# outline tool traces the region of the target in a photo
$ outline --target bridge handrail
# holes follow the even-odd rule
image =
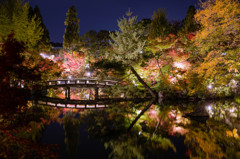
[[[103,81],[110,82],[119,82],[115,80],[101,80],[95,79],[81,78],[75,78],[73,79],[66,79],[52,80],[47,80],[46,82],[62,81],[75,81],[79,80],[90,81],[100,81],[105,82]]]
[[[67,85],[95,85],[106,86],[110,86],[115,84],[119,82],[118,81],[112,80],[100,80],[89,78],[90,79],[86,78],[77,78],[73,79],[64,79],[50,80],[42,82],[40,82],[41,85],[46,86],[50,86]]]

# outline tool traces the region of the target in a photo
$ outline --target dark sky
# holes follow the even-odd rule
[[[66,17],[66,13],[69,7],[73,5],[76,7],[80,21],[80,36],[90,30],[97,30],[95,31],[104,30],[114,30],[118,29],[117,24],[117,20],[123,16],[129,8],[133,11],[134,15],[138,15],[138,20],[145,18],[151,18],[154,10],[155,11],[159,8],[165,8],[168,15],[168,20],[181,20],[185,17],[188,7],[193,4],[196,8],[197,3],[198,5],[198,0],[29,0],[32,7],[38,5],[42,14],[44,22],[46,26],[50,33],[51,41],[56,42],[62,42],[63,40],[64,28],[65,30],[64,22]]]

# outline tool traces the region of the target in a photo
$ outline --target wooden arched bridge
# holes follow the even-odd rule
[[[110,87],[118,83],[117,81],[113,80],[104,80],[100,81],[95,79],[60,79],[56,80],[53,80],[42,82],[38,85],[40,85],[40,90],[45,90],[51,88],[65,88],[65,99],[55,98],[51,98],[49,97],[36,94],[34,98],[34,104],[36,105],[38,104],[51,106],[55,107],[72,108],[103,108],[107,107],[109,103],[110,103],[122,100],[121,98],[116,99],[103,98],[105,99],[100,99],[98,93],[99,95],[99,88],[101,88]],[[95,92],[95,99],[93,100],[72,100],[70,99],[71,93],[71,87],[84,88],[94,88]]]
[[[58,88],[60,87],[65,88],[65,98],[66,100],[70,100],[71,92],[70,87],[87,88],[94,88],[95,90],[95,99],[96,101],[99,97],[99,88],[110,87],[118,83],[118,81],[112,80],[106,80],[100,81],[96,79],[85,79],[81,78],[83,79],[65,79],[53,80],[39,83],[43,90],[44,89],[54,88]]]
[[[41,105],[45,105],[54,107],[71,108],[76,108],[80,109],[85,108],[91,109],[89,108],[103,108],[108,107],[109,104],[116,102],[129,101],[138,102],[142,102],[150,99],[152,98],[125,98],[124,96],[120,98],[99,98],[99,88],[103,88],[110,87],[117,84],[119,82],[115,80],[102,80],[92,79],[82,78],[80,79],[63,79],[44,81],[46,82],[40,82],[37,86],[38,89],[34,91],[33,96],[33,104],[36,105],[40,104]],[[70,87],[87,88],[94,88],[95,90],[95,99],[93,100],[72,100],[70,99],[71,91]],[[48,97],[42,94],[42,91],[50,88],[65,88],[65,99]],[[24,86],[24,82],[20,82],[16,81],[14,82],[18,84],[23,84],[23,88]]]
[[[66,79],[52,80],[44,82],[41,82],[40,84],[45,87],[51,88],[56,87],[78,87],[87,88],[91,87],[92,88],[96,87],[98,88],[107,87],[115,85],[119,81],[111,80],[106,80],[100,81],[96,79],[87,79],[81,78],[83,79]]]

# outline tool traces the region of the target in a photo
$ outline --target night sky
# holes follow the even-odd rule
[[[76,8],[78,13],[78,18],[80,18],[80,36],[90,30],[97,30],[95,31],[103,30],[107,30],[112,31],[118,29],[117,24],[117,20],[123,16],[129,8],[133,11],[134,15],[138,15],[138,20],[145,18],[151,18],[154,10],[155,11],[159,8],[165,8],[168,15],[168,20],[182,20],[186,15],[187,10],[190,5],[197,7],[198,0],[30,0],[30,4],[33,8],[36,5],[38,5],[42,14],[44,22],[46,26],[50,33],[51,41],[56,42],[62,42],[63,40],[64,28],[65,30],[64,22],[66,17],[66,13],[69,7],[73,4]]]

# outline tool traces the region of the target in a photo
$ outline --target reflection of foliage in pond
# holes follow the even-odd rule
[[[112,151],[110,155],[108,156],[111,158],[135,158],[139,159],[144,158],[144,157],[149,151],[156,154],[160,152],[162,152],[162,150],[168,150],[170,147],[175,153],[176,149],[174,145],[173,145],[169,139],[165,138],[160,135],[151,134],[147,132],[143,132],[141,133],[134,130],[134,133],[132,130],[132,135],[128,134],[121,134],[121,136],[120,137],[112,138],[108,141],[104,143],[104,145],[106,149],[111,149]]]
[[[239,121],[239,105],[232,101],[224,100],[226,101],[219,101],[215,102],[211,101],[210,102],[202,103],[205,107],[208,113],[210,118],[204,123],[206,124],[196,122],[196,121],[186,126],[189,130],[189,133],[186,134],[185,143],[189,148],[190,158],[240,158],[240,144],[238,132],[240,130]]]
[[[143,150],[144,150],[142,146],[140,145],[138,145],[138,138],[133,136],[131,137],[126,136],[128,135],[124,135],[115,140],[111,140],[105,143],[104,144],[105,148],[107,149],[111,149],[112,151],[110,155],[109,154],[109,158],[117,159],[119,158],[132,159],[130,158],[144,159]]]
[[[65,138],[64,143],[65,141],[67,151],[70,155],[74,156],[76,154],[79,140],[79,134],[80,120],[76,118],[74,113],[69,111],[63,118],[63,125],[65,132]]]
[[[0,157],[5,158],[33,158],[37,156],[54,158],[58,155],[55,152],[57,147],[53,145],[47,145],[38,143],[42,135],[43,130],[45,125],[48,124],[56,118],[59,114],[53,109],[45,107],[29,107],[24,109],[20,109],[15,112],[6,112],[0,113]]]
[[[226,135],[226,131],[230,129],[229,128],[221,122],[218,122],[211,119],[209,119],[206,123],[206,125],[202,124],[192,126],[190,129],[191,131],[186,135],[185,142],[188,146],[190,150],[190,156],[191,158],[195,158],[197,157],[210,159],[211,158],[239,158],[240,152],[239,153],[240,145],[240,140],[233,137],[230,137]]]
[[[83,122],[87,125],[88,132],[89,132],[91,137],[97,138],[103,141],[105,148],[111,150],[110,158],[143,158],[148,151],[157,153],[159,151],[172,149],[175,153],[176,149],[169,139],[161,135],[161,131],[155,131],[155,126],[153,123],[151,128],[142,128],[140,124],[137,123],[131,130],[131,135],[126,132],[131,123],[138,114],[138,109],[141,109],[145,104],[135,104],[131,102],[124,102],[118,105],[112,105],[107,109],[95,111],[89,111],[86,116],[82,117]],[[148,127],[151,125],[149,123]]]
[[[129,124],[129,121],[127,121],[123,113],[121,114],[119,114],[113,111],[113,112],[106,110],[89,110],[87,113],[82,116],[82,122],[87,125],[87,129],[90,135],[90,136],[102,139],[103,138],[109,138],[113,136],[115,136],[121,133],[126,132],[126,128]]]

